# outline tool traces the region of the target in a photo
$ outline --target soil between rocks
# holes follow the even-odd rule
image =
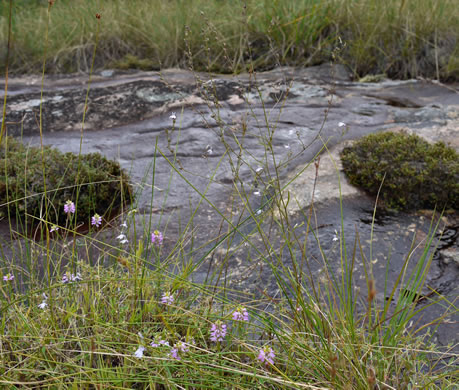
[[[369,240],[374,199],[347,184],[339,166],[338,152],[345,142],[376,131],[391,130],[414,132],[432,142],[443,140],[459,150],[459,94],[455,86],[420,80],[397,81],[387,80],[375,84],[352,82],[344,67],[323,65],[304,69],[283,68],[264,73],[233,76],[198,74],[174,69],[161,72],[123,72],[105,71],[92,77],[83,125],[88,79],[83,75],[45,78],[42,101],[40,99],[40,77],[10,78],[7,106],[7,133],[33,145],[40,144],[38,117],[41,103],[43,142],[64,151],[79,152],[81,143],[82,153],[97,152],[120,161],[139,190],[137,205],[139,230],[147,223],[166,232],[164,252],[174,247],[176,238],[185,231],[188,218],[196,211],[192,228],[196,237],[192,261],[204,260],[191,276],[197,282],[203,281],[223,266],[226,285],[244,293],[274,298],[279,294],[272,270],[254,254],[267,245],[254,230],[258,221],[284,266],[292,268],[292,254],[285,250],[276,212],[264,205],[270,198],[273,179],[279,177],[285,199],[290,193],[289,222],[299,236],[304,236],[312,199],[314,203],[314,228],[324,252],[320,252],[316,241],[310,238],[306,247],[311,281],[324,274],[323,257],[325,252],[334,272],[339,272],[339,245],[333,239],[341,230],[338,182],[343,196],[343,227],[350,257],[358,238],[363,248],[355,265],[355,285],[364,306],[366,286],[362,264],[369,259]],[[390,281],[394,281],[414,241],[419,247],[413,254],[413,266],[421,253],[432,219],[427,213],[401,214],[378,215],[372,249],[378,300],[385,301],[384,280],[387,271]],[[442,232],[424,291],[426,305],[434,290],[452,302],[457,301],[458,261],[458,217],[455,213],[445,216],[440,226]],[[227,232],[230,221],[243,212],[248,221],[233,235],[220,246],[226,248],[206,257],[206,250],[212,246],[208,239]],[[435,333],[436,343],[457,343],[457,312],[439,326]],[[420,323],[427,323],[444,312],[444,307],[435,304],[426,311]],[[245,193],[252,212],[236,197],[237,190]],[[317,171],[314,162],[325,142],[330,152],[323,151]],[[106,240],[117,236],[117,228],[101,233]],[[3,225],[2,241],[9,242],[8,230]],[[169,117],[175,111],[178,119],[174,123]],[[153,160],[155,164],[154,184],[152,170]],[[272,146],[266,154],[266,146],[269,142]]]

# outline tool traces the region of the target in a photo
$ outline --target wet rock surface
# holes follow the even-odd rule
[[[407,131],[417,134],[432,142],[442,140],[459,150],[459,95],[456,86],[418,80],[365,83],[352,82],[344,66],[323,66],[304,69],[283,68],[264,73],[234,76],[199,74],[178,70],[127,73],[104,71],[92,78],[88,94],[88,78],[83,76],[46,77],[41,100],[41,78],[28,77],[10,80],[7,107],[7,133],[35,146],[40,143],[39,116],[41,103],[43,143],[55,146],[65,152],[83,152],[99,152],[110,158],[119,160],[139,190],[137,201],[138,229],[142,230],[146,224],[165,231],[164,253],[173,248],[179,235],[194,232],[195,239],[189,259],[199,265],[190,277],[199,283],[224,270],[227,286],[262,297],[277,297],[279,293],[273,270],[266,264],[293,269],[295,259],[305,258],[302,266],[305,280],[318,281],[325,276],[324,258],[328,259],[329,269],[339,275],[341,246],[345,238],[347,257],[355,256],[354,280],[362,311],[366,303],[366,285],[364,264],[372,267],[380,303],[390,298],[388,293],[413,245],[417,249],[412,253],[408,268],[414,267],[421,257],[432,222],[438,220],[427,213],[377,215],[370,255],[371,224],[375,200],[348,184],[340,168],[339,153],[346,143],[370,133],[383,130]],[[428,305],[428,297],[444,297],[453,303],[457,299],[458,261],[458,223],[457,212],[443,217],[434,241],[438,246],[422,293],[427,298],[418,305]],[[437,343],[457,342],[457,314],[441,324],[435,335]],[[302,242],[308,230],[310,237],[301,252],[299,245],[288,252],[281,226],[288,223]],[[432,305],[420,322],[427,323],[444,313],[445,305]],[[245,221],[233,235],[228,229],[240,214]],[[271,197],[277,182],[282,189],[283,200]],[[104,238],[116,237],[118,230],[110,229],[103,233]],[[287,215],[280,213],[275,204],[286,203]],[[222,240],[218,245],[208,240],[215,237]],[[339,197],[342,193],[342,224]],[[3,226],[3,238],[9,236]],[[169,118],[176,111],[177,120]],[[193,214],[193,225],[187,224]]]

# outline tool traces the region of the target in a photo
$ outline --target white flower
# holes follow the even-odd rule
[[[124,221],[120,226],[120,227],[125,228],[127,228],[127,223]]]
[[[45,309],[48,306],[46,301],[47,301],[48,298],[46,294],[45,293],[41,294],[43,295],[43,299],[42,303],[37,306],[41,309]]]
[[[332,241],[336,242],[334,241],[338,241],[338,234],[337,230],[335,230],[335,234],[332,240]]]
[[[342,127],[346,126],[346,123],[342,122],[339,122],[338,125],[338,127]]]
[[[137,358],[141,358],[143,357],[143,353],[145,349],[145,347],[143,346],[139,346],[137,350],[135,351],[134,356]]]
[[[81,275],[80,273],[74,274],[68,272],[64,274],[62,278],[62,283],[70,283],[76,281],[80,281],[82,280]]]
[[[128,243],[128,240],[125,234],[121,233],[120,235],[116,237],[116,238],[121,241],[119,242],[122,244]]]
[[[259,167],[254,171],[257,173],[259,173],[263,171],[263,167]]]
[[[47,307],[47,303],[45,300],[40,304],[37,306],[41,309],[45,309]]]
[[[59,228],[57,225],[53,224],[50,230],[50,234],[51,233],[58,230]]]
[[[253,194],[253,195],[257,196],[261,196],[261,195],[260,191],[256,190],[258,191],[254,191]]]
[[[171,112],[173,113],[168,117],[172,120],[174,121],[178,118],[177,117],[175,112]]]

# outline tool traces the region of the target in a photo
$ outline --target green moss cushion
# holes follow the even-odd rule
[[[121,205],[132,201],[132,190],[129,184],[127,175],[123,172],[117,162],[109,160],[97,153],[86,154],[79,156],[72,153],[63,153],[53,147],[44,147],[43,151],[36,147],[26,147],[20,142],[11,137],[7,137],[2,143],[0,151],[0,205],[5,205],[9,200],[9,209],[10,215],[15,215],[25,219],[29,222],[37,222],[46,215],[49,222],[62,224],[66,222],[67,216],[64,211],[64,205],[68,199],[76,203],[76,217],[78,222],[88,222],[95,213],[106,216]],[[0,216],[5,216],[7,212],[7,206],[0,206]],[[45,172],[46,181],[42,180]],[[79,187],[78,202],[77,191]],[[45,208],[47,203],[47,215]]]
[[[341,155],[344,171],[351,183],[363,189],[371,194],[376,195],[384,178],[380,196],[386,206],[390,208],[401,209],[441,208],[445,207],[459,209],[459,155],[455,150],[441,142],[432,145],[418,136],[404,133],[382,132],[364,137],[349,147],[344,148]]]

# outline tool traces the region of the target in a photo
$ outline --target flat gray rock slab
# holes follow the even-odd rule
[[[6,120],[8,134],[17,137],[32,145],[40,145],[39,115],[41,106],[43,143],[54,146],[65,152],[99,152],[112,159],[117,159],[128,172],[139,193],[137,204],[139,229],[147,224],[165,231],[164,251],[173,248],[179,235],[192,230],[201,249],[194,251],[192,258],[199,261],[213,244],[207,241],[223,232],[241,213],[247,220],[229,246],[229,255],[222,257],[228,264],[228,283],[241,291],[273,295],[277,293],[270,271],[257,260],[252,260],[251,248],[264,249],[255,232],[258,220],[276,250],[282,251],[282,234],[271,227],[280,214],[267,206],[275,186],[280,185],[285,199],[290,199],[287,207],[289,218],[303,230],[312,200],[315,204],[314,223],[323,244],[333,249],[333,234],[341,229],[338,197],[340,186],[344,208],[344,226],[349,242],[354,242],[357,230],[361,233],[363,247],[368,250],[368,237],[374,200],[348,184],[341,170],[338,155],[344,143],[384,129],[417,133],[433,143],[441,139],[459,150],[459,95],[456,87],[423,80],[394,81],[386,80],[379,83],[353,83],[345,67],[325,65],[303,69],[282,68],[263,73],[233,76],[201,74],[175,69],[158,72],[132,72],[104,71],[92,76],[91,84],[86,76],[45,77],[41,100],[41,77],[10,78]],[[411,239],[397,240],[397,232],[426,233],[431,220],[417,215],[400,215],[387,217],[377,230],[374,252],[379,262],[375,274],[379,288],[385,275],[378,267],[386,261],[384,257],[391,252],[395,275],[411,245]],[[457,219],[449,217],[444,228],[451,238],[436,258],[429,281],[431,288],[437,288],[452,301],[457,293]],[[210,269],[219,269],[218,255],[210,255],[191,277],[198,281],[204,281]],[[320,258],[317,248],[311,241],[311,258]],[[317,278],[324,269],[318,265],[310,270]],[[290,253],[280,256],[286,266],[291,263]],[[443,341],[455,338],[449,333],[445,330]],[[194,214],[193,227],[185,225]],[[175,122],[169,117],[174,111],[177,118]],[[386,298],[380,289],[380,300]],[[314,162],[320,154],[318,166]]]

